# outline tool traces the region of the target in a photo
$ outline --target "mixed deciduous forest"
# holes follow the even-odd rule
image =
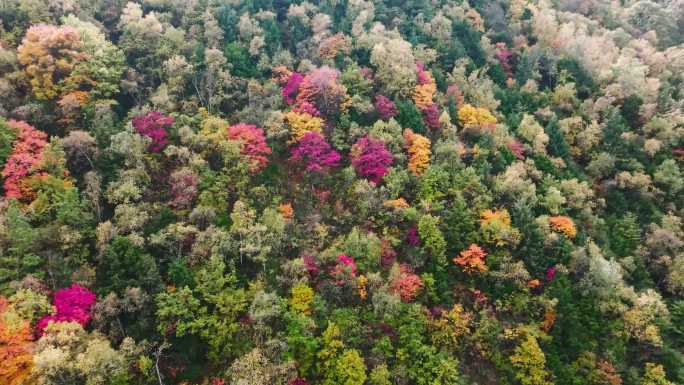
[[[684,0],[134,0],[1,0],[0,9],[0,385],[672,385],[684,383]]]

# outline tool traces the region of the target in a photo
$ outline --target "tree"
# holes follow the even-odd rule
[[[9,385],[20,385],[24,383],[28,377],[32,369],[33,363],[32,348],[33,350],[33,337],[30,328],[30,321],[20,319],[12,323],[8,323],[5,319],[13,319],[5,313],[12,311],[9,307],[7,301],[4,297],[0,297],[0,382]]]
[[[296,104],[301,105],[307,102],[315,106],[317,110],[325,116],[334,116],[345,110],[348,97],[346,87],[338,82],[338,78],[341,73],[337,70],[326,66],[315,69],[305,76],[299,87],[299,91],[296,98]]]
[[[33,92],[38,99],[52,99],[62,92],[65,85],[77,64],[89,57],[84,51],[84,46],[76,29],[68,26],[59,27],[45,24],[37,24],[28,29],[22,43],[17,49],[17,56],[19,61],[24,67],[31,84]]]
[[[305,133],[301,140],[295,144],[291,150],[291,155],[290,160],[305,163],[307,172],[326,173],[326,170],[336,167],[341,159],[340,154],[332,148],[321,134],[313,131],[310,131]]]
[[[374,45],[371,54],[370,62],[378,68],[377,72],[377,76],[384,88],[386,94],[393,95],[408,96],[413,90],[415,83],[415,60],[411,48],[411,44],[402,39],[390,39]]]
[[[175,208],[180,209],[187,209],[192,207],[194,201],[198,194],[198,177],[190,168],[182,168],[171,173],[169,180],[171,198],[170,205]]]
[[[393,160],[392,154],[386,149],[384,141],[375,139],[368,136],[358,139],[352,147],[351,152],[352,164],[355,170],[358,175],[367,179],[376,184],[380,183],[382,178],[388,171],[388,167],[392,164]]]
[[[264,130],[253,125],[245,124],[239,124],[233,125],[228,128],[228,139],[240,142],[240,152],[249,159],[250,164],[249,171],[253,173],[261,171],[268,163],[267,155],[271,154],[272,150],[266,143],[263,131]]]
[[[423,242],[424,246],[431,254],[434,259],[434,262],[439,266],[446,267],[447,263],[446,256],[446,247],[447,245],[442,233],[438,226],[440,218],[429,214],[421,215],[418,225],[418,233],[422,242]]]
[[[122,295],[127,288],[139,287],[150,293],[155,293],[160,289],[161,281],[154,258],[148,254],[140,247],[134,244],[127,237],[116,236],[105,249],[101,256],[97,271],[98,291],[103,295],[112,292]]]
[[[79,323],[69,322],[50,324],[45,331],[44,335],[36,342],[34,360],[34,369],[32,373],[38,383],[47,385],[76,384],[96,385],[124,381],[127,375],[127,361],[125,356],[111,347],[110,342],[97,333],[87,333]]]
[[[398,114],[398,111],[395,104],[390,99],[383,95],[378,94],[375,98],[374,103],[375,108],[379,115],[382,120],[388,120]]]
[[[167,129],[173,124],[174,120],[171,116],[168,116],[156,111],[152,111],[142,116],[137,116],[132,119],[132,124],[138,134],[147,137],[151,139],[151,143],[148,149],[153,152],[160,152],[168,143],[166,138],[168,134]]]
[[[322,336],[321,349],[318,353],[319,363],[319,370],[323,376],[321,384],[328,385],[363,385],[367,377],[365,363],[357,350],[353,349],[348,349],[342,350],[346,347],[340,338],[340,331],[338,327],[335,323],[329,322],[327,327]]]
[[[306,315],[310,315],[311,311],[311,306],[313,301],[314,295],[314,291],[307,285],[303,283],[300,283],[292,287],[291,291],[290,308],[294,311]]]
[[[9,198],[16,198],[30,201],[33,195],[25,179],[35,172],[42,159],[43,151],[47,143],[47,135],[43,132],[24,122],[20,121],[8,120],[7,125],[16,132],[16,139],[13,144],[12,151],[3,168],[2,175],[5,179],[4,184],[5,196]]]
[[[82,89],[88,92],[89,99],[112,98],[119,90],[121,78],[125,68],[125,58],[122,51],[115,45],[106,40],[105,36],[99,28],[90,22],[82,21],[72,13],[63,18],[64,27],[72,27],[78,32],[80,39],[83,43],[83,51],[87,56],[86,60],[81,61],[76,64],[70,77],[66,82],[66,87],[73,90]]]
[[[292,136],[295,142],[301,140],[307,132],[321,132],[323,127],[323,119],[306,112],[297,112],[293,110],[285,114],[285,118],[290,127]]]
[[[245,291],[236,285],[237,279],[234,273],[230,272],[226,274],[224,262],[217,256],[213,256],[204,267],[197,272],[196,278],[197,284],[195,288],[184,287],[178,290],[160,293],[156,297],[158,325],[157,329],[163,335],[173,335],[177,337],[192,335],[201,338],[208,346],[208,358],[213,362],[220,362],[225,359],[235,356],[236,348],[234,337],[241,327],[237,317],[247,310],[248,304]]]
[[[55,292],[53,300],[53,304],[56,310],[54,315],[48,315],[40,319],[35,327],[41,336],[53,323],[77,323],[83,327],[91,320],[91,309],[95,302],[96,298],[95,294],[89,290],[77,284],[73,284],[68,288],[60,289]]]
[[[472,244],[465,250],[461,251],[457,257],[453,259],[454,263],[462,267],[465,272],[470,274],[475,273],[483,273],[489,270],[485,262],[486,252],[476,244]]]
[[[577,233],[576,227],[573,221],[569,217],[563,216],[554,216],[548,218],[550,226],[553,230],[562,234],[571,239],[575,237]]]
[[[546,379],[550,376],[545,368],[546,360],[543,352],[540,348],[535,337],[531,335],[527,335],[520,345],[515,348],[514,353],[510,358],[512,364],[517,369],[516,378],[520,381],[522,385],[551,385],[552,383]]]
[[[420,176],[422,175],[429,165],[431,151],[430,150],[430,140],[423,136],[415,133],[409,129],[405,129],[403,134],[406,147],[409,154],[409,162],[408,167],[415,175]]]
[[[410,266],[404,264],[392,266],[393,267],[390,273],[390,283],[389,290],[391,293],[398,294],[403,302],[410,302],[414,300],[424,285],[422,280],[418,275],[414,274]]]
[[[640,385],[674,385],[674,383],[667,380],[665,372],[663,367],[664,366],[648,362],[645,365],[645,371],[644,375],[641,380]]]

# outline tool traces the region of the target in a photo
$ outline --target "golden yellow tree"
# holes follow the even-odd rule
[[[553,216],[549,218],[549,223],[552,229],[557,232],[561,233],[568,238],[573,238],[576,236],[577,232],[576,226],[571,218],[564,216]]]
[[[311,131],[320,133],[322,131],[323,119],[318,117],[313,116],[305,112],[299,112],[291,111],[285,114],[285,118],[290,126],[292,136],[295,141],[299,141],[307,132]]]
[[[59,27],[51,25],[39,24],[29,28],[21,44],[17,49],[17,59],[24,66],[34,93],[37,98],[46,100],[52,99],[60,93],[60,86],[70,75],[77,63],[87,58],[87,54],[83,52],[84,46],[77,31],[71,27]]]
[[[458,111],[458,116],[460,124],[464,127],[473,126],[488,126],[493,125],[497,123],[497,120],[488,109],[475,107],[469,104],[464,104]]]
[[[431,152],[430,147],[431,143],[429,139],[419,134],[414,133],[411,129],[405,129],[403,133],[406,147],[409,154],[409,160],[408,167],[415,175],[420,176],[422,175],[429,165]]]

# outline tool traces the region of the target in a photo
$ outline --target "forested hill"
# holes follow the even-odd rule
[[[684,385],[684,0],[311,0],[0,0],[0,385]]]

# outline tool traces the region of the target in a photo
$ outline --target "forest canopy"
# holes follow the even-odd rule
[[[684,382],[684,0],[320,0],[0,0],[0,385],[672,385]]]

